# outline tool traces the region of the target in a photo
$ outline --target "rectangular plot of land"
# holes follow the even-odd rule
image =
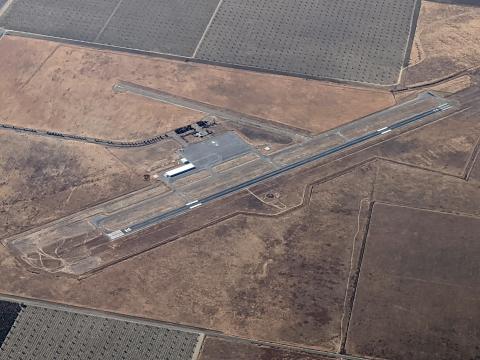
[[[21,360],[81,359],[100,360],[117,360],[121,359],[136,360],[156,360],[160,359],[181,360],[191,360],[199,337],[198,333],[180,331],[130,322],[32,306],[27,306],[22,310],[2,347],[2,359]]]
[[[201,355],[200,360],[248,360],[257,359],[280,360],[333,360],[334,358],[318,355],[277,348],[266,346],[259,346],[253,343],[237,342],[231,339],[225,339],[213,338],[207,337]]]
[[[478,325],[480,321],[480,281],[478,275],[480,271],[480,218],[375,203],[365,249],[354,307],[348,331],[347,352],[356,355],[378,357],[388,359],[449,359],[474,359],[480,356]]]
[[[57,37],[85,41],[93,41],[104,25],[115,8],[119,0],[81,0],[15,0],[0,19],[0,26],[7,29]]]
[[[191,56],[217,6],[219,0],[138,0],[134,1],[123,1],[103,33],[97,40],[101,43],[124,47],[185,56]]]
[[[149,51],[191,57],[207,26],[220,0],[204,0],[200,1],[190,0],[140,0],[136,1],[116,0],[15,0],[12,5],[0,19],[0,26],[12,30],[57,37]]]
[[[326,0],[248,0],[244,1],[224,0],[217,13],[200,47],[196,57],[204,60],[296,74],[310,77],[329,78],[379,84],[393,84],[397,82],[404,61],[416,4],[416,0],[385,0],[359,1],[343,0],[334,1]]]

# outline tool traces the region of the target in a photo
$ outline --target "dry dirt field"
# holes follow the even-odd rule
[[[480,282],[477,275],[480,270],[478,259],[480,248],[478,236],[480,232],[480,216],[460,215],[432,210],[425,210],[411,207],[375,203],[373,210],[351,324],[347,347],[350,353],[389,358],[392,352],[399,358],[432,359],[474,359],[480,354],[479,337],[477,330],[480,316]],[[369,328],[368,333],[363,330]]]
[[[114,64],[86,57],[81,50],[76,52],[71,48],[47,41],[5,36],[0,41],[0,73],[7,74],[5,81],[3,75],[0,87],[0,122],[8,124],[111,140],[137,140],[162,134],[177,127],[191,123],[201,118],[202,114],[197,112],[130,95],[114,93],[112,87],[117,80],[104,71]],[[135,71],[134,67],[129,71]]]
[[[387,91],[354,87],[223,68],[134,55],[89,49],[71,45],[62,45],[48,41],[9,36],[4,36],[0,41],[0,72],[9,74],[0,86],[0,121],[14,125],[46,129],[109,139],[131,140],[159,134],[197,120],[201,117],[200,113],[129,94],[113,93],[112,88],[120,79],[239,112],[306,130],[315,133],[324,131],[394,104],[393,96]]]
[[[0,123],[113,140],[131,141],[159,135],[202,119],[205,113],[112,89],[121,80],[257,118],[260,123],[279,125],[276,133],[247,122],[236,123],[219,120],[218,130],[234,130],[260,152],[268,145],[270,153],[299,142],[305,135],[321,133],[388,107],[431,89],[457,104],[457,111],[438,120],[400,134],[394,131],[382,139],[295,170],[152,227],[112,244],[106,235],[98,233],[112,261],[82,278],[36,271],[18,260],[6,247],[0,245],[0,294],[36,299],[192,327],[207,333],[198,360],[314,360],[375,358],[393,360],[480,360],[480,262],[480,71],[473,68],[480,66],[480,6],[465,5],[469,0],[423,0],[408,67],[404,69],[399,89],[366,88],[131,54],[9,35],[0,38]],[[143,148],[115,148],[17,133],[0,128],[0,230],[2,239],[136,190],[152,187],[148,194],[169,192],[169,188],[160,181],[144,181],[144,173],[157,173],[178,163],[179,142],[168,140]],[[209,189],[194,189],[177,196],[179,205],[189,196]],[[157,210],[169,204],[150,197]],[[434,82],[469,69],[447,81]],[[301,154],[320,151],[312,146]]]
[[[448,346],[457,352],[434,353],[436,359],[451,359],[458,355],[480,355],[475,347],[480,341],[479,335],[470,329],[480,321],[480,314],[463,302],[452,302],[447,296],[432,296],[436,308],[445,308],[454,319],[470,319],[454,327],[455,337],[450,327],[436,323],[436,312],[429,308],[422,313],[424,323],[433,326],[413,328],[407,320],[395,324],[395,336],[386,343],[376,330],[402,316],[402,310],[394,305],[408,309],[410,295],[421,296],[414,278],[403,287],[398,285],[382,288],[380,281],[388,281],[391,277],[374,277],[378,262],[389,261],[374,255],[387,245],[393,247],[398,243],[386,243],[385,237],[396,229],[388,210],[400,208],[408,210],[399,214],[398,221],[408,228],[413,210],[412,230],[423,223],[419,217],[432,211],[465,218],[480,217],[480,180],[478,174],[478,143],[480,133],[477,86],[453,96],[465,109],[438,121],[322,165],[302,169],[252,189],[255,194],[268,189],[292,196],[291,203],[300,200],[300,205],[280,215],[257,214],[269,208],[246,192],[207,207],[200,214],[211,214],[207,211],[216,207],[224,218],[167,244],[109,267],[81,281],[51,275],[30,273],[4,249],[0,249],[0,292],[122,313],[204,328],[246,338],[277,342],[337,353],[342,352],[363,356],[372,354],[394,359],[412,359],[409,352],[432,354],[424,342],[411,340],[410,334],[426,339],[450,337]],[[423,264],[454,263],[467,258],[472,248],[450,252],[441,249],[449,241],[431,238],[424,246],[431,249],[427,259],[421,258],[425,248],[418,249],[417,261],[404,262],[404,270],[423,280],[434,295],[443,288],[434,277],[420,275]],[[365,288],[382,292],[375,299],[376,309],[380,311],[366,323],[363,314],[372,310]],[[464,277],[461,290],[479,292],[476,277]],[[465,239],[475,239],[477,232],[470,226],[462,229]],[[198,219],[191,224],[211,220],[203,216],[191,215]],[[408,256],[409,246],[402,249],[398,256]],[[434,224],[435,219],[425,216],[424,224]],[[165,234],[159,230],[148,235],[161,237]],[[461,273],[470,271],[466,262],[467,268],[455,267]],[[405,232],[405,242],[416,239]],[[430,227],[420,227],[416,236]],[[237,204],[243,213],[234,214]],[[176,226],[189,226],[190,220],[185,222]],[[372,343],[382,343],[372,351]],[[447,227],[443,232],[446,240],[449,233]],[[376,226],[382,221],[387,222],[386,226]],[[373,332],[365,332],[364,324]],[[267,356],[262,349],[258,356]],[[381,203],[388,204],[387,208],[377,205]]]
[[[465,5],[461,0],[456,4],[440,3],[424,0],[422,4],[410,58],[410,65],[405,71],[404,81],[407,86],[439,79],[466,69],[480,66],[480,6]]]
[[[64,141],[42,137],[32,137],[9,132],[8,135],[0,133],[0,228],[4,237],[62,217],[95,204],[148,185],[143,180],[142,173],[134,171],[120,162],[105,149],[96,145]]]
[[[263,360],[332,360],[333,358],[296,351],[288,350],[281,350],[276,348],[246,343],[241,343],[234,340],[229,340],[207,337],[203,345],[203,347],[198,360],[250,360],[254,359]]]

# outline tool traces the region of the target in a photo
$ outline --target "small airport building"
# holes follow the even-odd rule
[[[164,177],[168,178],[172,178],[179,175],[183,174],[196,168],[194,164],[190,163],[187,159],[183,158],[181,160],[184,165],[181,166],[167,171],[164,173]]]

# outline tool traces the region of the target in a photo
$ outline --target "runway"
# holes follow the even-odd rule
[[[394,130],[404,127],[431,115],[450,109],[452,106],[447,103],[443,103],[431,109],[410,117],[397,122],[389,126],[378,129],[367,133],[361,136],[350,140],[309,157],[297,161],[267,173],[241,183],[218,192],[200,199],[192,201],[178,208],[163,213],[143,221],[131,225],[125,228],[120,230],[124,236],[133,232],[139,231],[163,221],[195,209],[203,205],[240,191],[266,180],[273,178],[287,172],[350,148],[375,138],[381,137]],[[118,239],[118,231],[116,237]]]

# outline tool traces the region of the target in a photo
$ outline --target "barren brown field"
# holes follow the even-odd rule
[[[106,150],[124,164],[128,168],[141,174],[155,172],[172,166],[178,163],[178,156],[176,153],[180,148],[179,144],[173,140],[165,140],[149,146],[130,148],[119,148],[111,147]]]
[[[177,241],[167,244],[134,259],[109,268],[80,282],[63,278],[49,278],[49,288],[39,286],[40,276],[29,276],[32,282],[26,289],[15,278],[14,273],[23,267],[16,265],[16,271],[7,273],[9,287],[13,286],[25,295],[47,299],[53,297],[69,303],[104,309],[106,304],[97,303],[101,298],[108,299],[110,310],[214,329],[227,333],[260,339],[295,343],[335,351],[339,348],[341,339],[341,325],[346,287],[349,276],[353,242],[352,237],[357,230],[357,218],[361,199],[368,196],[372,183],[367,179],[375,174],[361,169],[313,191],[309,205],[280,218],[245,216],[236,216],[213,226],[207,227]],[[344,186],[346,181],[352,182],[359,178],[367,177],[356,186],[352,197],[342,192],[332,200],[325,200]],[[2,260],[8,262],[8,255],[2,250]],[[103,287],[93,286],[99,282],[104,283]],[[123,278],[120,284],[115,279]],[[303,224],[307,219],[310,226]],[[34,294],[27,295],[32,289]]]
[[[414,359],[475,359],[479,354],[479,336],[476,330],[480,316],[480,283],[477,276],[479,269],[478,255],[480,251],[478,236],[480,232],[480,217],[459,215],[415,208],[376,203],[373,209],[353,314],[349,331],[347,348],[349,353],[385,358]]]
[[[137,140],[158,135],[198,120],[204,115],[197,112],[139,97],[123,94],[114,93],[112,87],[117,80],[104,71],[113,65],[106,59],[92,59],[81,50],[75,51],[71,48],[45,41],[5,36],[0,41],[0,68],[3,73],[24,73],[32,75],[22,75],[20,79],[13,78],[1,84],[2,89],[0,122],[20,126],[112,140]],[[18,57],[21,61],[20,65],[11,60]]]
[[[170,132],[168,138],[142,147],[119,147],[74,141],[0,127],[0,301],[7,297],[36,301],[53,308],[61,304],[100,312],[100,316],[116,314],[138,321],[201,334],[197,360],[304,360],[353,359],[418,360],[480,360],[480,241],[480,9],[475,0],[422,0],[408,66],[402,70],[399,85],[387,88],[342,84],[197,63],[124,51],[42,39],[16,33],[0,34],[0,123],[109,140],[136,141]],[[209,141],[225,131],[233,131],[250,146],[227,158],[213,151],[197,161],[214,164],[198,168],[174,179],[162,175],[164,171],[180,165],[179,158],[188,155],[181,147],[189,142]],[[211,200],[216,193],[371,133],[374,137],[243,189]],[[226,111],[211,117],[217,124],[183,138],[172,131],[205,118],[207,104]],[[120,83],[180,100],[178,106],[114,87]],[[408,103],[345,127],[337,128],[402,102]],[[390,125],[434,110],[431,114],[396,128]],[[378,33],[377,51],[391,41]],[[344,43],[346,55],[349,45],[361,55],[361,45]],[[295,35],[313,35],[302,24]],[[428,90],[433,92],[417,101],[411,100]],[[101,33],[122,4],[120,0]],[[357,7],[356,1],[347,1],[346,7]],[[39,232],[21,233],[34,228]]]
[[[480,183],[480,162],[478,159],[478,154],[477,154],[475,159],[473,160],[475,161],[471,171],[472,172],[468,173],[468,177],[469,181],[474,182]]]
[[[4,312],[4,300],[67,311],[155,326],[176,339],[168,344],[171,355],[177,340],[185,358],[203,360],[480,360],[480,55],[480,0],[409,0],[396,5],[382,0],[372,14],[357,0],[345,1],[323,8],[322,1],[276,1],[271,9],[268,1],[220,1],[210,18],[194,6],[187,11],[173,1],[170,27],[158,19],[149,1],[127,5],[126,22],[115,25],[116,14],[124,13],[124,1],[91,0],[71,5],[48,1],[37,20],[17,28],[57,29],[59,34],[91,32],[100,24],[95,43],[114,25],[116,37],[131,38],[139,47],[122,48],[0,29],[0,123],[28,129],[0,128],[0,321],[0,359],[10,328],[4,328],[7,315],[17,317]],[[350,82],[350,75],[335,82],[294,77],[248,70],[241,64],[224,60],[233,67],[209,65],[246,40],[247,48],[235,55],[269,63],[268,72],[281,65],[284,52],[303,68],[320,65],[344,73],[368,71],[377,81],[391,65],[403,31],[405,45],[411,52],[398,59],[398,84],[389,86]],[[195,38],[203,16],[207,17],[192,59],[142,52],[144,42],[178,46]],[[214,26],[235,27],[248,24],[237,32],[239,44],[208,40]],[[24,9],[1,26],[14,30],[32,6],[27,0]],[[318,12],[330,19],[318,27],[297,18]],[[74,25],[71,29],[44,21],[57,11]],[[192,162],[196,169],[170,178],[164,171]],[[227,131],[241,138],[224,145],[214,139]],[[96,138],[92,140],[34,131],[30,128]],[[152,14],[156,34],[138,25],[150,22],[144,11]],[[134,146],[98,140],[134,142],[167,134]],[[129,339],[144,347],[148,333]],[[246,11],[252,5],[264,31]],[[308,50],[324,49],[310,64]],[[208,44],[213,57],[197,57]],[[165,35],[172,31],[185,40],[171,41]],[[86,16],[94,8],[109,15]],[[0,13],[13,3],[0,0]],[[395,35],[390,30],[401,23],[406,26]],[[354,14],[353,20],[339,16],[342,11]],[[271,36],[282,41],[263,44]],[[301,48],[306,38],[313,49]],[[183,24],[184,16],[193,18],[191,24]],[[376,66],[367,70],[372,55]],[[72,334],[81,327],[71,323]]]
[[[199,360],[250,360],[254,359],[265,360],[329,360],[333,359],[333,358],[296,351],[288,350],[283,350],[270,347],[264,345],[262,346],[250,343],[240,342],[233,340],[220,339],[207,337],[204,343],[203,348],[199,357]]]
[[[366,259],[378,244],[365,236],[370,209],[380,203],[422,209],[417,221],[421,224],[423,212],[429,210],[464,217],[479,216],[480,191],[474,175],[478,165],[478,141],[480,134],[478,107],[464,103],[468,109],[338,159],[302,169],[252,189],[253,193],[260,194],[267,189],[283,194],[292,195],[291,203],[300,205],[274,216],[278,209],[265,213],[268,207],[246,192],[236,195],[236,199],[225,199],[177,224],[177,232],[189,226],[198,228],[174,241],[109,267],[81,281],[51,275],[30,273],[4,249],[0,249],[0,283],[2,292],[149,318],[219,331],[223,333],[247,338],[277,342],[337,353],[343,350],[361,356],[374,354],[396,359],[410,359],[404,348],[416,353],[424,351],[424,343],[408,338],[408,321],[397,325],[395,342],[381,343],[381,355],[368,346],[381,338],[354,325],[362,318],[361,305],[364,270],[362,256]],[[449,345],[460,354],[475,354],[475,345],[480,339],[466,327],[458,327],[456,336],[449,338]],[[390,319],[392,288],[377,299],[379,312],[369,325],[373,330],[384,325],[375,319]],[[457,314],[457,319],[470,316],[472,324],[480,322],[479,314],[458,302],[446,306]],[[455,263],[455,253],[442,252],[433,239],[424,246],[431,246],[434,259],[436,251],[451,264]],[[423,329],[422,336],[449,336],[451,330],[440,328],[434,333]],[[376,210],[371,231],[376,231],[375,220],[384,218],[392,221],[393,217]],[[208,214],[225,218],[200,229]],[[473,101],[476,92],[454,95],[461,101]],[[472,227],[464,227],[465,237],[473,239],[476,233]],[[408,271],[420,265],[422,261],[405,265]],[[464,284],[473,289],[477,286],[474,279]],[[451,352],[437,354],[439,359],[447,359]],[[165,230],[159,231],[148,236],[165,236]],[[401,291],[397,301],[406,301]],[[174,229],[176,221],[170,221],[170,230]],[[242,214],[234,214],[241,205]],[[470,336],[470,342],[462,341]]]
[[[410,57],[410,64],[405,71],[405,83],[408,87],[414,84],[432,81],[451,75],[463,70],[480,66],[480,7],[460,3],[454,4],[440,3],[429,1],[422,1],[421,9]]]
[[[20,232],[32,227],[57,219],[95,204],[146,186],[142,174],[131,170],[120,162],[105,149],[96,145],[62,141],[47,138],[31,137],[14,133],[0,134],[0,228],[5,236]]]
[[[48,41],[5,36],[0,41],[1,73],[29,72],[30,76],[22,76],[20,81],[4,82],[2,86],[1,108],[0,121],[14,125],[32,127],[109,139],[130,140],[160,134],[199,119],[203,114],[133,95],[113,93],[112,88],[121,79],[250,115],[281,123],[316,133],[324,131],[395,104],[393,96],[387,91],[354,87],[216,67],[134,55],[89,49],[71,45],[59,45]],[[20,56],[21,64],[11,61]]]

